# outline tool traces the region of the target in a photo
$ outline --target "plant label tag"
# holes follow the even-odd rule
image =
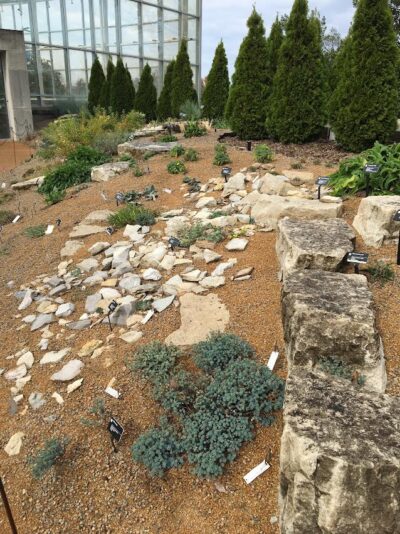
[[[120,393],[112,387],[108,386],[105,390],[106,393],[111,396],[117,399],[120,397]]]
[[[270,356],[267,366],[272,372],[274,368],[276,363],[279,356],[279,352],[277,351],[273,351]]]
[[[152,318],[155,313],[154,310],[149,310],[144,318],[142,319],[141,324],[145,324]]]
[[[22,215],[17,215],[12,221],[13,225],[14,224],[20,220],[21,216]]]
[[[394,221],[396,222],[400,222],[400,208],[395,214],[393,218]]]
[[[368,262],[369,254],[367,253],[360,253],[352,252],[347,254],[347,258],[346,259],[348,263],[357,264],[367,264]]]
[[[108,426],[108,430],[110,433],[113,439],[118,442],[120,441],[124,432],[124,430],[122,426],[117,422],[115,418],[111,418],[109,423]]]
[[[171,194],[172,192],[172,190],[168,188],[164,188],[163,191],[164,192],[168,194]]]
[[[379,172],[380,168],[380,165],[374,164],[367,164],[366,166],[365,164],[364,171],[366,173],[373,174]]]
[[[319,177],[316,182],[316,185],[319,186],[326,186],[328,183],[330,178],[325,176],[323,177]]]
[[[264,459],[264,461],[254,468],[248,473],[243,477],[246,483],[247,484],[248,484],[252,483],[255,479],[266,471],[270,468],[270,466]]]
[[[228,167],[223,167],[221,172],[222,176],[227,176],[231,174],[232,168]]]
[[[48,235],[52,234],[52,233],[54,229],[54,225],[48,225],[46,231],[45,230],[45,235]]]

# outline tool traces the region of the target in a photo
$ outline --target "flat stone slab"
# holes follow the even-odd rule
[[[294,368],[301,367],[310,368],[319,367],[329,360],[341,363],[352,372],[358,372],[365,377],[365,387],[384,393],[386,385],[386,373],[382,342],[377,330],[372,295],[368,287],[366,278],[361,275],[353,275],[312,270],[294,272],[285,279],[282,291],[282,311],[286,352],[290,373]]]
[[[110,163],[106,163],[102,165],[93,167],[91,171],[91,180],[95,182],[107,182],[125,172],[129,169],[129,162],[112,162]]]
[[[185,293],[180,299],[181,327],[166,338],[166,343],[180,346],[191,345],[205,340],[210,333],[216,331],[224,331],[229,322],[229,311],[216,294],[210,294],[206,296],[201,296],[190,293]]]
[[[314,200],[288,197],[284,197],[277,195],[254,194],[258,192],[252,192],[254,204],[252,202],[251,215],[257,224],[262,224],[271,229],[276,229],[279,220],[285,217],[310,220],[315,219],[327,219],[340,217],[342,213],[342,204],[324,203]]]
[[[289,273],[299,269],[313,269],[331,271],[336,271],[341,266],[346,255],[354,250],[355,234],[351,227],[341,219],[315,220],[311,221],[285,218],[278,222],[278,232],[276,244],[276,251],[281,267],[281,279],[285,278]]]
[[[329,378],[319,373],[307,372],[302,370],[292,374],[287,381],[284,412],[284,428],[281,443],[280,505],[282,534],[393,534],[399,532],[400,514],[400,399],[373,393],[351,386],[345,380]]]
[[[400,229],[400,222],[395,222],[393,219],[394,214],[400,209],[400,196],[371,196],[361,200],[357,214],[354,219],[353,225],[363,239],[366,245],[378,248],[384,244],[398,240]]]
[[[118,145],[118,155],[131,154],[138,152],[144,152],[149,151],[157,153],[163,153],[168,152],[178,144],[177,142],[157,143],[147,143],[140,141],[129,141],[122,144]]]
[[[82,224],[81,224],[74,227],[72,232],[68,235],[71,239],[76,238],[81,238],[96,234],[105,232],[105,227],[101,227],[96,225]]]
[[[45,177],[46,176],[41,176],[33,178],[32,178],[25,181],[15,183],[11,185],[11,188],[15,190],[21,190],[28,189],[32,187],[37,187],[43,184]]]

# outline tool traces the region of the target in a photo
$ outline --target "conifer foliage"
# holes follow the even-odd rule
[[[107,71],[106,78],[103,84],[101,91],[99,102],[99,106],[107,111],[110,107],[110,91],[112,75],[113,75],[115,67],[112,61],[111,57],[109,57],[107,65]]]
[[[96,55],[96,57],[92,65],[89,83],[88,86],[88,108],[91,113],[93,113],[96,107],[99,106],[100,101],[100,97],[103,85],[105,81],[105,76],[101,64],[99,60]]]
[[[315,16],[308,17],[308,0],[295,0],[287,23],[286,36],[280,50],[277,70],[274,80],[272,92],[269,102],[267,116],[267,130],[272,137],[282,142],[302,143],[310,140],[319,135],[325,122],[324,111],[324,82],[322,58],[321,26]]]
[[[217,47],[210,72],[207,78],[207,83],[204,90],[202,98],[203,108],[203,116],[209,119],[223,119],[225,108],[229,93],[229,82],[228,63],[224,46],[222,40]]]
[[[128,112],[135,108],[134,107],[136,95],[135,88],[132,79],[131,75],[127,66],[125,66],[127,93],[128,97],[127,109],[126,111]]]
[[[172,107],[171,103],[172,89],[172,83],[175,64],[175,60],[173,60],[168,66],[165,74],[163,87],[158,101],[157,110],[157,118],[160,120],[165,120],[172,117]]]
[[[369,147],[376,141],[387,142],[391,134],[395,133],[398,105],[398,53],[392,15],[387,0],[359,0],[350,34],[344,46],[344,52],[340,54],[339,79],[331,104],[331,123],[338,142],[345,148],[357,152]]]
[[[171,99],[172,109],[172,115],[175,117],[179,117],[181,106],[189,100],[194,100],[194,96],[193,75],[187,49],[187,41],[183,39],[177,56],[173,74]]]
[[[279,52],[284,39],[282,23],[278,16],[272,25],[270,34],[267,40],[267,48],[266,46],[267,54],[267,93],[268,98],[272,90],[272,86],[274,77],[276,73],[278,64]]]
[[[265,135],[265,104],[267,73],[267,64],[266,60],[267,52],[264,23],[261,16],[254,9],[247,22],[248,32],[240,47],[239,54],[236,61],[232,85],[227,105],[226,114],[233,130],[243,139],[262,139]]]
[[[152,75],[150,66],[146,64],[142,72],[135,101],[135,108],[139,111],[145,114],[146,120],[148,122],[153,120],[156,118],[157,98],[157,92],[154,84],[154,80]]]
[[[119,57],[111,80],[110,95],[110,102],[112,111],[119,115],[132,109],[131,95],[131,91],[127,83],[127,77],[125,68],[121,58]]]

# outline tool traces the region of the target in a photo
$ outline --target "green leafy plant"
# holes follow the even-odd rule
[[[169,380],[156,385],[154,389],[154,397],[161,405],[164,409],[178,415],[186,415],[191,412],[196,399],[204,390],[208,382],[206,378],[200,375],[194,375],[182,369],[170,374]]]
[[[131,167],[133,167],[136,165],[136,161],[134,157],[132,155],[126,154],[124,154],[120,156],[119,161],[129,163],[130,168]]]
[[[214,147],[215,153],[213,163],[215,165],[221,166],[232,162],[229,156],[227,151],[227,147],[224,145],[219,143],[217,145],[216,143],[215,148]]]
[[[17,215],[13,212],[9,210],[0,210],[0,225],[5,225],[11,223],[16,216]]]
[[[219,228],[215,228],[211,226],[209,230],[206,235],[206,239],[211,242],[215,243],[219,243],[223,241],[226,237],[224,232],[223,229]]]
[[[191,99],[189,99],[181,105],[180,110],[180,116],[186,119],[186,120],[193,121],[199,120],[201,117],[201,109],[197,102]]]
[[[181,144],[178,144],[170,150],[170,156],[174,158],[180,157],[181,156],[185,153],[185,149],[184,148]]]
[[[268,146],[264,144],[260,144],[255,147],[254,153],[256,162],[263,163],[271,162],[273,158],[273,151]]]
[[[178,233],[178,237],[180,241],[182,247],[187,248],[194,244],[197,240],[201,240],[205,239],[211,242],[217,243],[225,239],[225,236],[222,229],[218,228],[215,228],[210,224],[205,225],[199,222],[192,225],[186,225],[180,229]]]
[[[40,480],[48,470],[55,464],[58,459],[62,457],[65,451],[65,447],[67,443],[67,439],[51,439],[46,442],[44,448],[34,457],[28,459],[28,463],[30,464],[33,477]]]
[[[254,356],[254,351],[250,344],[233,334],[229,333],[224,333],[214,332],[209,335],[206,341],[201,342],[194,346],[193,351],[195,363],[200,368],[209,373],[219,369],[223,369],[231,362],[238,359],[251,358]]]
[[[226,215],[226,213],[221,211],[218,211],[218,210],[211,213],[208,218],[211,219],[215,219]]]
[[[198,161],[199,158],[198,153],[195,149],[191,148],[188,148],[185,152],[184,156],[184,160],[187,161],[192,161],[190,162]]]
[[[160,142],[166,143],[171,142],[175,142],[177,141],[177,137],[173,135],[166,134],[161,136],[160,136],[158,140]]]
[[[191,178],[187,176],[183,178],[183,183],[187,184],[188,188],[188,190],[190,193],[199,192],[201,189],[201,183],[198,179],[194,178]]]
[[[158,341],[154,341],[139,348],[136,352],[134,360],[130,363],[130,368],[135,371],[139,371],[142,376],[150,381],[154,385],[161,384],[168,380],[170,373],[181,354],[178,348],[174,346],[164,344]]]
[[[64,200],[66,194],[65,190],[60,190],[55,188],[44,196],[44,197],[46,204],[51,205],[58,203]]]
[[[294,162],[290,164],[291,168],[295,170],[299,170],[304,168],[303,164],[300,162]]]
[[[106,155],[98,150],[92,147],[88,146],[81,146],[70,152],[67,158],[67,162],[80,163],[85,164],[89,166],[94,166],[103,164],[110,161],[110,157]]]
[[[185,127],[184,136],[185,138],[200,137],[206,135],[207,131],[205,127],[200,125],[198,121],[188,121],[188,122]]]
[[[39,225],[35,226],[29,227],[24,230],[24,235],[30,238],[36,238],[44,236],[47,226],[45,225]]]
[[[380,260],[369,266],[368,266],[367,270],[371,276],[372,282],[379,282],[382,287],[387,282],[395,280],[395,273],[391,265],[381,260]]]
[[[334,359],[329,357],[320,360],[319,365],[320,369],[329,374],[348,380],[352,380],[354,371],[351,366],[341,360]],[[364,385],[366,380],[364,375],[357,375],[357,382],[360,386]]]
[[[140,177],[144,175],[144,172],[137,164],[134,168],[134,176],[136,177]]]
[[[169,163],[168,163],[167,167],[167,171],[171,174],[176,174],[188,172],[183,162],[177,160]]]
[[[143,156],[143,159],[146,161],[150,159],[156,155],[157,155],[157,153],[153,151],[146,151]]]
[[[126,226],[127,224],[132,225],[137,224],[143,226],[152,226],[155,222],[155,215],[154,211],[144,207],[132,205],[127,205],[111,215],[108,220],[110,225],[116,228],[120,228]]]
[[[139,301],[135,302],[135,311],[141,311],[143,312],[152,309],[152,306],[151,301],[147,300],[141,300],[143,301]]]

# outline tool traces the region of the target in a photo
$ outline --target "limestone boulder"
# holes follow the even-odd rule
[[[242,173],[238,173],[229,178],[229,179],[224,185],[224,187],[222,195],[224,197],[231,195],[231,194],[245,189],[245,182],[246,176]]]
[[[310,185],[315,184],[315,178],[312,172],[297,170],[284,170],[282,174],[288,178],[292,184],[299,186],[305,184]]]
[[[129,162],[112,162],[110,163],[106,163],[102,165],[93,167],[91,171],[91,180],[95,182],[107,182],[119,175],[125,172],[129,169]]]
[[[279,221],[276,248],[277,256],[281,266],[280,279],[282,279],[295,270],[314,269],[328,271],[337,271],[342,264],[347,253],[354,250],[355,235],[351,227],[343,219],[311,220],[292,219],[286,218]]]
[[[297,192],[297,188],[291,185],[289,179],[285,176],[274,175],[267,173],[264,177],[260,178],[257,185],[258,190],[263,194],[274,195],[287,196],[290,191]]]
[[[251,215],[257,224],[262,224],[271,229],[276,229],[279,220],[285,217],[310,220],[315,219],[327,219],[340,217],[342,213],[342,204],[322,203],[316,200],[312,200],[274,195],[269,195],[261,194],[251,208]]]
[[[365,387],[384,393],[386,385],[386,373],[382,342],[377,330],[372,296],[365,277],[361,275],[353,275],[314,270],[294,271],[285,279],[282,291],[282,310],[286,353],[290,372],[299,367],[309,368],[320,367],[331,360],[345,367],[349,372],[359,373],[365,377]]]
[[[400,196],[372,196],[362,199],[359,207],[358,212],[353,222],[354,227],[362,237],[366,245],[378,248],[384,244],[392,242],[398,239],[400,230],[400,223],[393,220],[394,215],[400,208]]]
[[[281,534],[394,534],[399,532],[400,516],[400,461],[398,450],[400,439],[400,400],[353,387],[341,379],[332,379],[321,374],[302,370],[290,376],[286,388],[284,412],[284,428],[281,441],[280,474],[280,518]]]
[[[122,144],[118,145],[118,155],[134,155],[139,152],[146,152],[163,153],[168,152],[178,144],[176,142],[158,143],[147,143],[140,141],[129,141]]]
[[[179,232],[184,228],[190,224],[190,219],[185,216],[177,216],[169,219],[166,224],[165,230],[165,234],[170,237],[178,237]]]

